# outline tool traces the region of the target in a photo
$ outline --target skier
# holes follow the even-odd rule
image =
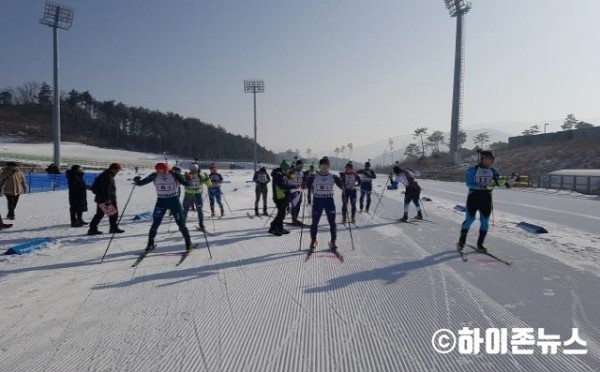
[[[348,162],[345,167],[345,172],[340,172],[340,178],[344,186],[342,197],[342,207],[343,223],[347,223],[348,211],[348,202],[350,202],[351,208],[351,215],[350,222],[355,223],[356,206],[357,196],[357,192],[356,188],[361,184],[361,179],[359,175],[353,170],[353,166],[352,162]]]
[[[295,162],[295,166],[288,171],[289,200],[290,204],[290,208],[292,219],[292,224],[299,226],[303,224],[298,218],[300,212],[302,201],[302,191],[305,187],[304,175],[303,168],[303,164],[302,160],[298,160]]]
[[[310,250],[314,252],[317,245],[317,233],[318,225],[324,209],[330,226],[331,239],[329,243],[329,247],[332,251],[337,252],[336,237],[337,237],[336,218],[336,209],[334,199],[334,184],[343,190],[343,185],[341,179],[336,175],[329,173],[330,163],[328,157],[323,157],[319,162],[319,171],[316,175],[310,176],[307,182],[307,187],[312,188],[314,200],[312,211],[312,223],[310,229],[311,240],[310,245]]]
[[[223,178],[221,174],[217,172],[216,164],[215,166],[214,164],[209,167],[210,171],[209,178],[211,182],[211,186],[208,187],[210,207],[211,211],[211,217],[215,216],[214,206],[216,201],[220,208],[221,216],[222,218],[224,215],[224,209],[222,201],[222,196],[221,185],[223,181]]]
[[[284,229],[283,225],[283,221],[285,217],[288,197],[288,193],[289,195],[287,180],[288,182],[287,171],[291,166],[289,162],[283,159],[279,167],[274,169],[271,174],[272,182],[272,188],[273,200],[277,209],[277,213],[270,225],[269,233],[280,237],[283,234],[289,234],[288,230]]]
[[[89,235],[95,235],[102,234],[102,232],[98,230],[98,226],[105,213],[101,206],[102,204],[106,207],[112,206],[116,210],[118,211],[116,191],[116,187],[114,177],[120,172],[121,168],[120,164],[116,163],[112,163],[107,169],[97,176],[92,186],[92,192],[96,195],[94,200],[97,204],[97,208],[96,213],[90,223],[89,229],[87,233]],[[109,216],[110,229],[109,233],[123,233],[124,231],[117,226],[118,216],[118,212],[117,212]]]
[[[368,214],[371,203],[371,194],[373,190],[372,181],[376,179],[376,175],[374,171],[370,167],[370,162],[368,161],[364,164],[364,169],[357,171],[361,178],[361,183],[360,206],[360,212],[363,212],[363,206],[366,206],[365,210]],[[366,205],[363,202],[366,195]]]
[[[16,162],[9,161],[0,173],[0,192],[6,196],[8,209],[7,219],[11,220],[15,220],[15,210],[21,194],[27,192],[27,185],[25,181],[25,177],[21,169],[18,167]]]
[[[410,169],[403,169],[397,165],[393,167],[392,181],[396,186],[401,184],[405,186],[404,209],[403,217],[399,220],[402,222],[408,222],[408,213],[411,201],[415,205],[417,212],[417,216],[414,218],[422,220],[423,218],[420,202],[420,196],[421,188],[416,181],[414,174]]]
[[[255,189],[255,215],[259,217],[259,202],[262,195],[263,201],[263,215],[268,217],[267,206],[268,183],[272,180],[267,172],[265,167],[261,167],[254,175],[253,180],[256,184]]]
[[[134,181],[137,186],[142,186],[153,182],[155,186],[157,195],[157,199],[153,213],[153,222],[149,231],[148,242],[144,253],[148,253],[155,248],[154,239],[164,216],[168,210],[172,213],[185,241],[186,251],[190,252],[193,248],[188,228],[185,223],[185,219],[182,205],[179,196],[179,185],[190,186],[191,175],[187,180],[179,173],[169,169],[167,163],[157,163],[155,166],[155,171],[143,179],[139,176],[134,177]]]
[[[461,227],[460,236],[457,246],[458,250],[462,252],[466,241],[468,232],[475,219],[477,211],[479,211],[480,223],[479,237],[477,243],[477,248],[486,253],[487,251],[483,244],[489,228],[489,218],[493,208],[492,201],[492,191],[497,186],[504,187],[504,181],[500,179],[498,171],[492,167],[495,159],[492,151],[480,151],[480,160],[478,164],[467,169],[466,176],[466,184],[469,189],[466,206],[466,217]]]
[[[89,224],[82,219],[82,214],[88,210],[87,201],[87,187],[83,178],[84,174],[83,169],[78,165],[74,165],[64,173],[68,182],[68,197],[70,208],[70,213],[71,227],[81,227]]]
[[[183,217],[186,222],[187,220],[187,216],[191,205],[196,205],[196,209],[198,216],[200,231],[204,231],[205,227],[203,221],[203,184],[209,187],[213,185],[209,178],[205,173],[200,172],[198,164],[190,164],[189,172],[185,174],[185,178],[189,181],[189,185],[184,187],[183,212]]]
[[[308,170],[304,172],[304,178],[307,180],[311,175],[315,175],[317,173],[313,164],[311,164]],[[307,190],[307,199],[308,205],[311,205],[312,203],[312,191],[309,187]]]

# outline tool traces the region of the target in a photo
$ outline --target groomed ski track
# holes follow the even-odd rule
[[[386,191],[376,216],[357,214],[358,228],[352,227],[356,249],[352,252],[348,228],[338,224],[338,245],[346,260],[342,264],[327,251],[328,229],[324,215],[321,221],[318,251],[304,263],[309,241],[308,229],[304,229],[302,252],[298,252],[300,228],[290,227],[291,234],[273,238],[263,226],[267,217],[248,219],[246,208],[253,208],[254,190],[249,171],[222,171],[233,182],[224,186],[225,196],[234,213],[213,221],[204,215],[213,257],[210,261],[202,233],[192,228],[197,221],[195,212],[190,211],[188,225],[197,248],[180,267],[174,267],[185,247],[173,221],[170,234],[166,217],[156,239],[157,247],[137,268],[130,267],[145,246],[150,222],[133,222],[134,214],[151,211],[156,197],[152,185],[136,189],[121,225],[127,233],[116,236],[104,263],[98,264],[109,236],[84,237],[85,230],[68,227],[67,191],[24,195],[19,204],[14,228],[0,233],[2,249],[31,238],[50,236],[56,240],[52,245],[33,254],[16,257],[0,256],[0,372],[88,371],[415,371],[501,371],[600,371],[600,287],[598,253],[599,232],[587,229],[567,231],[577,236],[577,245],[565,243],[560,236],[536,237],[515,229],[515,206],[503,213],[502,206],[526,193],[518,190],[496,193],[496,226],[491,229],[487,243],[493,253],[513,263],[510,267],[475,252],[468,252],[468,262],[463,262],[454,248],[463,215],[452,210],[455,200],[438,189],[444,184],[423,180],[423,195],[434,199],[424,204],[431,223],[399,224],[394,221],[402,213],[401,193]],[[579,327],[581,338],[587,341],[588,355],[543,355],[536,346],[534,355],[461,355],[457,351],[439,355],[432,347],[432,335],[441,328],[457,331],[464,327],[492,328],[539,327],[568,339],[573,327]],[[119,202],[123,206],[129,192],[132,173],[127,170],[117,177]],[[570,199],[538,193],[548,209],[569,205]],[[475,242],[479,222],[474,224],[468,241]],[[378,179],[379,191],[386,179]],[[100,230],[108,231],[106,220]],[[338,192],[335,205],[341,207]],[[87,202],[93,206],[91,192]]]

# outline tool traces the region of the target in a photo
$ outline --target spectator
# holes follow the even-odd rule
[[[87,187],[83,178],[84,174],[83,169],[78,165],[73,165],[69,171],[68,169],[65,173],[68,183],[69,193],[69,199],[71,227],[81,227],[88,224],[88,223],[82,220],[82,213],[88,211],[87,200]]]
[[[60,174],[60,171],[58,166],[57,166],[53,163],[51,163],[46,169],[47,174]]]
[[[102,234],[102,232],[98,230],[98,225],[105,214],[101,206],[108,209],[111,205],[116,210],[118,210],[117,205],[116,187],[114,178],[122,168],[119,163],[112,163],[108,169],[104,171],[97,177],[92,186],[92,190],[95,195],[95,202],[98,203],[96,213],[92,219],[87,235],[95,235]],[[124,231],[119,228],[117,224],[118,218],[118,212],[109,216],[110,229],[110,233],[123,233]]]
[[[5,167],[0,174],[0,193],[5,194],[7,198],[8,210],[7,219],[11,220],[15,220],[15,211],[20,195],[21,194],[27,192],[27,186],[24,175],[22,171],[15,162],[7,162]]]

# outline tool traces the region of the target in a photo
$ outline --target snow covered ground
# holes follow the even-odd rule
[[[473,251],[463,263],[454,248],[463,215],[452,210],[455,204],[464,204],[465,187],[457,184],[422,180],[428,221],[400,225],[394,220],[401,215],[402,193],[386,191],[376,216],[360,214],[353,234],[355,249],[351,246],[350,231],[340,224],[338,242],[346,262],[341,263],[325,250],[328,228],[322,219],[319,238],[321,251],[304,263],[309,233],[303,230],[303,252],[298,252],[299,227],[284,237],[267,235],[266,218],[248,218],[254,196],[249,171],[222,171],[231,182],[224,186],[226,199],[234,213],[207,223],[213,259],[209,259],[201,232],[190,229],[198,247],[179,268],[175,266],[184,243],[179,233],[166,219],[157,237],[157,250],[136,268],[129,267],[145,246],[150,221],[133,222],[134,214],[151,211],[155,201],[153,186],[137,187],[120,225],[127,233],[116,236],[103,264],[99,263],[109,236],[87,237],[85,228],[69,227],[66,191],[23,195],[16,213],[15,227],[0,232],[0,249],[35,238],[53,237],[52,245],[24,256],[0,256],[0,371],[161,371],[600,371],[600,281],[598,199],[513,190],[499,190],[495,193],[496,223],[487,239],[493,253],[513,263],[510,267]],[[532,346],[533,355],[504,354],[494,355],[483,350],[475,355],[464,355],[455,350],[444,355],[435,351],[431,339],[438,329],[448,329],[456,333],[463,328],[542,328],[566,341],[575,327],[586,343],[587,355],[566,355],[560,346],[556,355],[543,355],[539,346]],[[131,189],[132,170],[126,170],[117,177],[119,204],[123,206]],[[523,221],[543,224],[551,234],[536,236],[517,229],[513,223]],[[190,212],[188,227],[198,223],[194,212]],[[477,221],[470,236],[471,243],[476,239]],[[385,179],[378,179],[377,190],[381,191]],[[6,213],[5,200],[1,200],[0,211]],[[100,230],[108,231],[106,220]]]
[[[110,149],[70,142],[63,142],[61,145],[61,154],[63,162],[70,162],[73,160],[78,160],[99,161],[108,163],[117,162],[134,165],[144,166],[150,166],[163,159],[163,155],[121,150]],[[51,160],[53,155],[53,143],[49,142],[43,143],[29,143],[18,141],[13,137],[0,137],[0,154],[14,155],[16,160],[19,160],[19,156],[43,158],[48,160],[42,163],[44,164]]]

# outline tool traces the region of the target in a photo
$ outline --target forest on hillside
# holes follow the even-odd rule
[[[254,158],[254,140],[246,136],[236,135],[228,132],[225,128],[207,123],[192,117],[183,117],[176,113],[153,110],[142,107],[133,107],[114,100],[101,101],[94,98],[88,91],[82,92],[73,90],[61,94],[61,132],[62,140],[80,142],[86,144],[113,148],[156,153],[168,152],[183,157],[213,160],[250,160]],[[52,89],[47,83],[28,82],[19,86],[0,89],[0,135],[25,135],[28,139],[42,141],[52,139]],[[259,145],[258,150],[259,162],[273,162],[277,160],[274,153]]]

